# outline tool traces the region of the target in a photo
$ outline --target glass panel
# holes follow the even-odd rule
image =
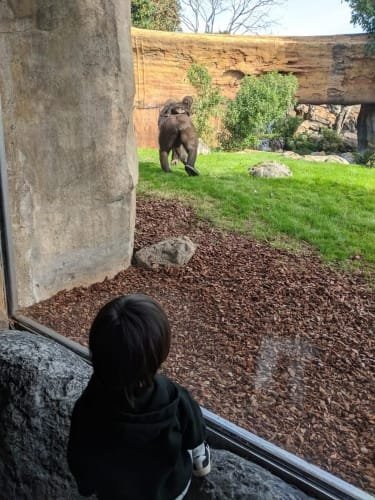
[[[179,202],[140,195],[137,202],[136,249],[175,235],[185,235],[197,244],[197,251],[187,266],[180,269],[148,270],[132,266],[112,279],[87,287],[61,292],[49,300],[35,305],[26,312],[39,321],[86,345],[90,323],[99,307],[116,295],[137,292],[149,294],[161,303],[171,320],[173,335],[172,349],[165,367],[166,373],[188,388],[203,406],[256,434],[365,489],[371,489],[371,425],[373,402],[373,376],[371,372],[371,357],[373,338],[373,293],[363,274],[335,269],[322,262],[316,253],[306,248],[297,252],[278,248],[233,232],[224,232],[210,223],[198,218],[193,210]],[[147,169],[157,169],[156,152],[141,152],[141,186]],[[202,158],[199,164],[203,171],[206,160]],[[251,155],[247,155],[244,163],[253,161]],[[182,176],[178,176],[179,182],[186,181]]]

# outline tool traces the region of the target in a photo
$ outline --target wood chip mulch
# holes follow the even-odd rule
[[[188,235],[199,247],[187,267],[175,269],[146,270],[132,266],[111,279],[91,286],[61,292],[50,299],[33,306],[22,312],[76,341],[86,345],[88,329],[98,309],[110,299],[121,294],[141,292],[151,295],[164,307],[172,323],[173,344],[165,369],[170,376],[187,387],[203,406],[260,436],[366,490],[375,492],[375,376],[375,293],[360,273],[349,274],[326,267],[314,253],[296,255],[233,233],[224,233],[199,220],[191,209],[175,201],[144,199],[137,200],[136,249],[171,236]]]

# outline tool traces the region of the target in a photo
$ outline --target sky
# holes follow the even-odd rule
[[[300,36],[342,34],[357,33],[364,31],[359,27],[354,27],[350,22],[351,10],[347,2],[340,0],[286,0],[283,6],[272,8],[272,18],[279,20],[277,25],[272,27],[269,33],[276,35],[296,35]]]

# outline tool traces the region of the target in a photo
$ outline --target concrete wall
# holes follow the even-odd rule
[[[5,0],[0,2],[0,93],[8,169],[10,212],[17,278],[17,292],[20,306],[26,306],[49,297],[61,289],[92,283],[114,275],[129,265],[132,253],[135,212],[135,188],[137,181],[137,164],[132,115],[134,88],[132,49],[130,34],[130,1],[126,0]]]

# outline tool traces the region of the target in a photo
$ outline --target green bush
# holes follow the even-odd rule
[[[316,151],[323,151],[327,153],[334,153],[343,152],[347,149],[344,146],[342,138],[338,135],[336,131],[328,128],[322,128],[318,136],[304,133],[303,134],[299,134],[287,140],[286,144],[286,148],[294,151],[302,155],[309,154]]]
[[[288,115],[277,121],[274,125],[272,134],[269,134],[270,141],[270,145],[272,150],[281,149],[291,149],[289,146],[290,142],[293,141],[296,132],[299,126],[304,119],[298,116],[292,116]],[[279,145],[279,148],[274,148],[272,144]]]
[[[234,149],[256,147],[259,139],[272,132],[285,117],[295,103],[295,95],[298,85],[297,78],[293,75],[284,75],[274,72],[270,72],[258,77],[252,76],[245,77],[241,82],[240,88],[234,100],[229,101],[224,116],[223,124],[225,129],[220,139],[222,146],[226,149]]]
[[[301,155],[311,154],[309,153],[319,150],[319,138],[305,133],[295,136],[287,141],[287,149],[294,151]]]
[[[320,133],[319,142],[319,146],[320,150],[329,153],[344,152],[345,148],[344,147],[342,138],[338,134],[336,130],[331,129],[327,128],[323,128]]]
[[[237,151],[243,149],[258,149],[260,145],[262,139],[266,138],[265,134],[260,136],[248,134],[245,139],[235,138],[231,134],[226,128],[223,128],[219,134],[218,140],[222,149],[226,151]]]
[[[354,153],[355,160],[357,164],[361,164],[366,166],[370,168],[375,168],[375,153],[369,150],[366,151],[362,153],[356,152],[358,153]]]
[[[192,119],[199,135],[205,143],[211,146],[215,143],[216,138],[214,129],[211,124],[211,119],[220,116],[221,110],[221,105],[225,102],[219,90],[212,85],[212,78],[205,66],[193,63],[189,68],[187,75],[189,81],[196,91],[196,96],[193,102],[193,114]]]
[[[372,153],[369,157],[366,163],[366,166],[370,168],[375,168],[375,153]]]
[[[278,137],[283,139],[285,143],[294,137],[297,130],[300,125],[303,121],[303,118],[299,116],[289,116],[289,115],[276,122],[274,129],[274,137]]]

